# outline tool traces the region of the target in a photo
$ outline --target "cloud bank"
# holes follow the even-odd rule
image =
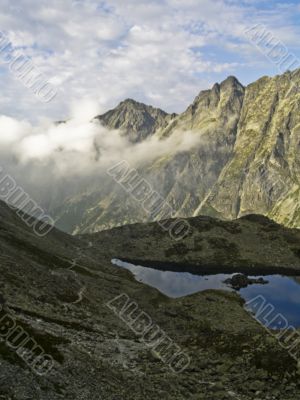
[[[38,125],[33,125],[29,121],[19,120],[6,116],[0,116],[0,150],[2,165],[9,174],[30,194],[46,208],[54,201],[58,205],[68,197],[88,190],[89,185],[94,181],[101,187],[101,179],[107,178],[106,170],[121,160],[125,160],[134,168],[138,168],[144,165],[149,165],[160,157],[171,156],[180,152],[189,151],[204,142],[201,132],[181,131],[174,132],[171,136],[163,140],[154,135],[139,143],[131,143],[121,130],[110,130],[101,125],[99,121],[93,119],[98,108],[96,104],[88,100],[71,105],[71,118],[65,122],[55,123],[45,119]]]

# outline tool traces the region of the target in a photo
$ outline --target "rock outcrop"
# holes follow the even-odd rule
[[[250,285],[257,284],[263,285],[268,283],[268,281],[261,277],[262,278],[250,278],[246,275],[237,273],[232,276],[232,277],[225,280],[224,283],[231,286],[233,289],[238,290],[245,288]]]

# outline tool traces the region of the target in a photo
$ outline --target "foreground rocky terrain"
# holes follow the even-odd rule
[[[263,214],[288,227],[300,227],[299,198],[300,169],[298,156],[300,139],[299,100],[300,69],[271,78],[264,77],[245,87],[234,77],[229,77],[220,84],[216,84],[209,90],[202,91],[181,115],[168,114],[160,110],[128,99],[103,115],[97,116],[96,120],[109,129],[118,130],[134,144],[143,143],[146,147],[149,140],[160,140],[163,147],[164,140],[190,134],[194,144],[190,149],[178,148],[174,154],[171,149],[164,154],[132,165],[139,173],[165,200],[174,210],[174,215],[167,215],[165,206],[154,217],[146,213],[138,203],[106,174],[99,176],[94,182],[66,200],[64,205],[49,211],[58,217],[58,226],[65,231],[79,233],[92,233],[124,224],[164,219],[173,216],[190,217],[198,215],[208,215],[225,219],[233,219],[249,214]],[[133,145],[132,154],[136,150]]]
[[[3,342],[0,343],[0,398],[7,400],[105,399],[110,400],[155,399],[237,399],[241,400],[256,399],[294,399],[300,396],[300,379],[296,361],[243,309],[243,302],[237,294],[220,291],[207,291],[175,300],[166,297],[156,290],[135,281],[129,272],[113,267],[110,262],[112,256],[117,257],[192,263],[199,258],[198,269],[207,255],[207,266],[212,265],[213,255],[209,256],[211,249],[215,254],[214,265],[223,262],[228,255],[227,267],[238,268],[238,262],[244,260],[247,267],[251,259],[257,265],[266,263],[266,256],[255,247],[254,235],[258,235],[269,254],[269,266],[276,260],[292,270],[297,269],[298,232],[281,228],[267,220],[254,217],[227,224],[209,219],[198,218],[191,221],[194,236],[179,243],[171,242],[167,232],[161,233],[160,227],[152,224],[126,227],[89,236],[73,237],[54,229],[44,238],[37,237],[12,210],[0,202],[0,288],[5,304],[5,311],[55,360],[53,369],[44,376],[38,375],[28,367],[18,355]],[[106,304],[123,293],[137,303],[140,310],[148,314],[157,325],[189,355],[191,362],[184,371],[176,374],[151,351]],[[198,248],[188,256],[187,245],[193,237]],[[200,258],[200,246],[208,251]],[[208,244],[201,239],[206,237]]]

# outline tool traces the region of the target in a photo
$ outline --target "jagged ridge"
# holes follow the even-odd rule
[[[190,152],[179,152],[173,156],[168,154],[143,168],[140,172],[176,211],[178,216],[186,217],[203,214],[229,219],[252,213],[264,214],[288,226],[300,227],[299,157],[300,130],[299,93],[291,83],[300,83],[300,71],[294,71],[272,78],[264,77],[244,88],[235,77],[229,77],[220,84],[216,84],[209,90],[202,91],[186,111],[179,115],[171,115],[159,110],[131,100],[124,101],[115,109],[97,118],[103,123],[112,129],[120,128],[134,142],[143,140],[151,135],[156,135],[163,140],[177,132],[191,131],[196,135],[201,135],[201,143]],[[76,200],[72,199],[59,211],[61,227],[65,228],[65,220],[68,219],[68,230],[75,232],[94,232],[107,228],[128,223],[147,221],[150,219],[134,200],[116,185],[112,188],[103,178],[101,189],[78,195]],[[164,210],[156,218],[163,217]]]

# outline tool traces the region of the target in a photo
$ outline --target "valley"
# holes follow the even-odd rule
[[[187,251],[190,237],[175,246],[166,232],[162,232],[155,223],[128,226],[92,235],[70,236],[54,229],[44,238],[37,237],[6,204],[0,203],[1,293],[5,301],[5,309],[17,323],[22,325],[53,358],[54,366],[46,376],[37,375],[2,341],[0,356],[1,395],[3,399],[39,398],[47,400],[83,398],[120,399],[156,399],[158,392],[164,399],[253,399],[273,395],[274,399],[284,394],[285,399],[295,399],[299,394],[297,362],[281,346],[244,308],[242,299],[237,293],[221,290],[209,290],[173,299],[135,280],[131,273],[111,265],[111,258],[160,260],[164,262],[168,259],[182,264],[195,262],[195,253]],[[212,269],[226,257],[226,269],[239,270],[238,265],[244,259],[244,267],[259,271],[259,266],[266,263],[262,253],[258,253],[254,244],[250,247],[248,237],[261,235],[270,251],[269,266],[273,265],[274,271],[282,265],[293,272],[299,270],[296,253],[297,245],[291,239],[295,233],[264,218],[253,216],[250,220],[242,219],[235,222],[220,222],[207,217],[190,220],[197,243],[204,234],[211,238],[218,234],[220,229],[236,240],[244,253],[238,259],[225,238],[215,261],[209,257],[209,249],[206,249],[207,263]],[[141,342],[125,323],[110,310],[107,304],[123,294],[134,300],[143,311],[189,355],[190,363],[180,374],[176,374]],[[196,269],[201,269],[201,249],[198,245]],[[284,251],[277,252],[278,241],[285,241]],[[243,229],[245,236],[237,235],[238,229]]]

